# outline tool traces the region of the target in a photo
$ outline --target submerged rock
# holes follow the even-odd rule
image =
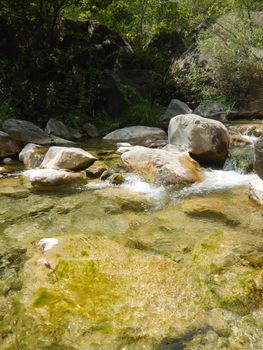
[[[59,169],[60,170],[52,169],[34,169],[32,170],[28,170],[23,173],[24,177],[26,177],[30,182],[33,186],[51,186],[64,185],[74,183],[83,180],[83,174],[81,173],[74,173]]]
[[[167,138],[165,131],[159,128],[154,127],[140,126],[130,126],[132,127],[127,127],[122,129],[118,129],[112,132],[105,136],[104,137],[103,139],[107,140],[120,141],[130,141],[135,140],[140,141],[144,141],[144,142],[151,138],[152,141],[156,140],[165,139]]]
[[[259,176],[259,177],[263,179],[263,136],[262,136],[255,142],[254,147],[254,166],[255,170]]]
[[[175,150],[168,150],[152,149],[139,146],[135,146],[129,151],[122,154],[121,158],[125,167],[129,169],[137,172],[145,177],[149,180],[155,182],[167,185],[182,183],[191,183],[198,182],[203,180],[203,175],[202,170],[198,163],[191,158],[187,152],[179,152]]]
[[[262,181],[259,177],[258,179],[251,182],[249,188],[249,196],[259,204],[263,206],[263,179]]]
[[[48,169],[58,169],[77,170],[81,170],[86,168],[93,164],[97,159],[93,155],[88,152],[83,150],[84,149],[69,147],[58,147],[54,146],[49,148],[48,152],[47,152],[43,161],[41,164],[41,168]]]
[[[21,144],[18,142],[12,139],[7,133],[0,131],[0,157],[4,157],[12,155],[14,155],[19,152],[19,151],[21,148]]]
[[[168,135],[169,143],[174,145],[189,152],[191,156],[201,164],[208,165],[212,164],[217,165],[222,165],[227,157],[230,139],[227,129],[221,122],[210,119],[207,119],[194,114],[186,114],[184,115],[180,115],[171,119],[169,126]]]
[[[41,129],[39,127],[28,121],[23,120],[9,119],[3,123],[3,128],[5,132],[7,132],[12,139],[25,143],[34,143],[43,145],[50,144],[51,144],[51,140],[47,134]]]

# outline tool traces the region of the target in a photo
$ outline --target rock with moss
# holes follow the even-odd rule
[[[87,169],[86,168],[86,173],[87,177],[92,178],[99,178],[104,172],[108,170],[108,168],[105,164],[104,162],[100,161],[96,161],[96,162]]]
[[[120,185],[125,182],[125,179],[123,175],[119,173],[117,173],[113,174],[110,178],[110,180],[109,180],[111,184],[116,185]]]

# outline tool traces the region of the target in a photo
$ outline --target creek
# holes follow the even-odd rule
[[[0,178],[0,350],[119,350],[142,349],[173,350],[263,349],[263,208],[248,198],[248,183],[256,177],[251,168],[252,145],[233,147],[223,169],[206,169],[204,182],[186,187],[166,187],[149,184],[135,174],[125,172],[125,182],[121,185],[113,185],[108,181],[99,182],[92,180],[83,185],[58,191],[37,191],[29,188],[20,175],[23,168],[15,167]],[[87,144],[84,148],[101,156],[103,160],[113,167],[118,167],[119,158],[113,151],[113,146],[105,144]]]

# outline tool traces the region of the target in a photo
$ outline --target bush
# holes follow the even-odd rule
[[[248,14],[244,12],[241,16],[240,13],[231,13],[219,19],[217,23],[201,35],[198,41],[198,49],[201,55],[205,56],[207,60],[207,64],[215,87],[226,95],[230,94],[238,98],[245,96],[250,93],[255,85],[262,84],[263,68],[263,61],[261,56],[263,55],[263,43],[262,39],[263,35],[263,27],[254,27]]]

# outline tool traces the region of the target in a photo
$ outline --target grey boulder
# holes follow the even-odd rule
[[[170,119],[178,115],[184,114],[188,114],[192,113],[192,111],[187,104],[177,99],[172,99],[167,109],[163,115],[162,115],[160,120],[162,124],[163,125],[167,127],[169,125]]]
[[[52,135],[60,137],[60,138],[69,139],[71,138],[71,135],[69,129],[62,121],[52,118],[47,122],[47,124],[45,130],[45,131],[48,135]]]
[[[202,103],[194,110],[194,114],[201,116],[205,118],[208,118],[216,120],[223,121],[225,120],[227,114],[227,110],[225,105],[221,103]]]
[[[7,133],[0,131],[0,157],[4,157],[16,154],[17,153],[18,153],[21,148],[21,144],[18,142],[12,139]]]
[[[23,120],[9,119],[3,123],[3,130],[8,133],[11,138],[17,141],[19,141],[23,143],[34,143],[43,145],[50,144],[51,140],[47,134],[41,129],[39,127],[28,121]]]
[[[132,127],[127,127],[120,129],[118,129],[106,135],[103,139],[106,140],[119,141],[123,141],[127,142],[135,140],[137,141],[146,142],[147,140],[151,140],[153,141],[167,138],[165,131],[159,128],[154,127],[142,126],[130,126]]]
[[[227,157],[228,153],[230,139],[227,128],[220,122],[211,119],[207,119],[194,114],[188,114],[184,115],[180,115],[171,119],[168,132],[168,139],[170,144],[174,145],[183,150],[188,151],[193,158],[203,165],[222,165]]]

